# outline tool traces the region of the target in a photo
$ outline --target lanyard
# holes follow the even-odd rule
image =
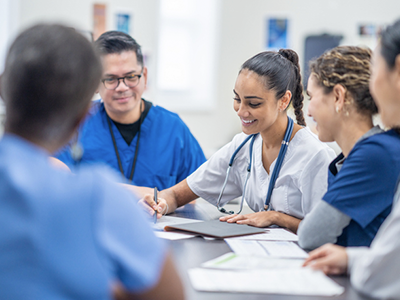
[[[276,180],[278,176],[285,156],[293,130],[293,121],[289,116],[288,118],[288,123],[284,138],[282,142],[282,143],[278,157],[273,171],[271,177],[269,185],[266,199],[264,208],[265,210],[269,210],[271,209],[270,205],[270,201],[273,189],[275,185]]]
[[[141,129],[141,125],[143,121],[142,106],[142,100],[140,100],[140,112],[141,114],[139,120],[138,136],[135,151],[131,172],[129,178],[130,181],[132,181],[135,169],[138,153],[140,139]],[[106,112],[108,126],[112,139],[114,147],[115,152],[117,157],[119,169],[123,177],[125,177],[125,176],[118,150],[114,134],[112,129],[111,124],[110,118]]]

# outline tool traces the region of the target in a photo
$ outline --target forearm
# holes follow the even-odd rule
[[[171,213],[177,209],[177,208],[186,204],[198,198],[199,197],[195,194],[193,192],[188,185],[186,179],[172,187],[167,189],[160,192],[160,197],[166,200],[168,205],[168,209],[167,213]]]
[[[297,230],[301,220],[292,216],[279,212],[274,211],[272,220],[273,224],[278,226],[281,227],[286,228],[293,232],[293,233],[297,233]]]
[[[302,248],[311,250],[328,243],[336,243],[338,235],[339,237],[344,229],[350,222],[352,219],[324,201],[322,199],[316,206],[301,222],[298,229],[299,244]]]

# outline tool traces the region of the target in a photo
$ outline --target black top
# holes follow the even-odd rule
[[[131,124],[125,124],[119,123],[113,120],[112,120],[115,125],[124,139],[129,146],[137,133],[138,133],[140,120],[143,122],[149,111],[152,106],[152,102],[147,101],[143,99],[141,100],[143,100],[145,104],[145,108],[141,115],[141,118],[137,121]]]

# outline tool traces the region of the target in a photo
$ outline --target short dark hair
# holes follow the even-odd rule
[[[282,98],[288,89],[292,93],[292,97],[290,100],[293,106],[297,123],[304,126],[306,125],[302,109],[304,97],[300,71],[299,60],[297,53],[290,49],[281,49],[277,52],[271,51],[262,52],[249,59],[242,65],[241,70],[246,69],[254,72],[264,79],[266,89],[275,91],[275,97],[278,99]]]
[[[101,62],[92,45],[87,39],[72,28],[54,24],[39,24],[28,29],[21,33],[12,44],[7,54],[4,73],[1,78],[1,91],[6,107],[6,118],[5,127],[6,131],[14,133],[27,139],[49,143],[59,143],[70,136],[78,121],[82,118],[90,103],[91,99],[99,84],[102,71]]]
[[[391,69],[394,67],[396,58],[400,53],[400,19],[393,24],[389,26],[382,32],[381,37],[380,46],[381,44],[381,54],[385,60],[389,68]]]
[[[134,51],[136,55],[138,64],[143,65],[143,57],[140,45],[129,35],[125,33],[118,31],[109,31],[102,34],[95,42],[95,46],[98,51],[100,55],[115,54],[119,54],[125,51]]]

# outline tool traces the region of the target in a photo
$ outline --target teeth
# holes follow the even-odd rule
[[[256,120],[246,120],[242,119],[243,122],[247,124],[254,122]]]

